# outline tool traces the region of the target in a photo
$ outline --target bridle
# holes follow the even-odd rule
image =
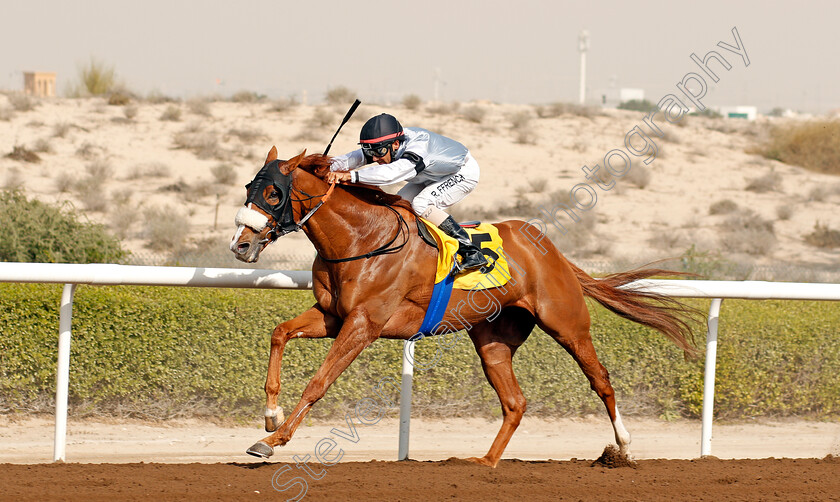
[[[274,160],[263,167],[257,174],[252,182],[245,185],[248,192],[245,204],[246,208],[251,204],[261,209],[269,215],[268,223],[269,231],[259,243],[263,248],[285,234],[299,231],[303,226],[329,199],[335,187],[333,182],[324,194],[312,195],[294,186],[293,177],[282,173],[279,169],[280,160]],[[367,259],[378,255],[395,253],[401,250],[407,243],[409,239],[409,227],[403,216],[395,209],[386,203],[382,205],[394,213],[399,218],[397,233],[386,243],[374,250],[360,255],[344,258],[332,259],[319,255],[322,260],[332,263],[339,263],[361,259]],[[295,221],[291,202],[298,202],[303,203],[320,197],[320,201],[298,221]],[[270,183],[279,194],[279,202],[273,205],[266,201],[263,194],[265,189]],[[398,245],[391,247],[401,234],[405,235],[403,241]],[[292,198],[293,193],[301,194],[301,198]]]

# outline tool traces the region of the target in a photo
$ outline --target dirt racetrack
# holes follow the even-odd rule
[[[701,460],[641,460],[636,467],[607,468],[593,465],[592,460],[548,461],[504,461],[494,470],[458,460],[417,462],[356,462],[340,463],[327,469],[312,466],[313,474],[323,476],[315,481],[292,464],[274,463],[180,464],[88,464],[4,465],[0,468],[0,497],[4,500],[84,500],[93,501],[134,500],[289,500],[301,495],[307,500],[384,500],[423,501],[448,499],[469,501],[504,500],[552,501],[565,500],[701,501],[748,500],[823,501],[840,499],[840,457],[829,456],[823,459]],[[283,493],[272,486],[273,478],[278,488],[287,488]],[[308,480],[307,486],[300,482],[304,478]]]
[[[504,459],[495,470],[450,458],[484,454],[499,426],[497,419],[412,420],[410,453],[417,461],[395,462],[397,420],[385,418],[378,424],[356,430],[357,440],[353,443],[330,432],[342,422],[317,423],[300,428],[294,439],[267,463],[243,454],[243,449],[265,434],[257,427],[228,427],[184,420],[171,425],[128,420],[104,422],[70,419],[65,464],[52,464],[52,421],[46,418],[9,421],[0,419],[0,500],[260,500],[288,500],[304,494],[303,500],[541,500],[635,500],[639,501],[728,500],[840,500],[840,423],[795,421],[715,425],[711,452],[719,458],[699,458],[699,421],[666,421],[634,418],[629,419],[637,468],[593,466],[593,461],[613,438],[607,418],[542,420],[526,417],[504,454]],[[324,438],[335,438],[344,456],[335,466],[322,467],[314,457],[316,445]],[[311,469],[311,475],[296,466],[295,457]]]

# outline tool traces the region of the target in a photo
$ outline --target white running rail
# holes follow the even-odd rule
[[[0,263],[0,282],[65,284],[60,309],[56,401],[56,417],[54,461],[63,461],[65,456],[72,308],[73,296],[77,284],[100,285],[130,285],[231,288],[294,289],[312,289],[312,274],[307,271],[286,271],[189,267],[164,267],[99,264],[66,264],[10,263]],[[701,444],[701,456],[710,455],[717,342],[717,328],[722,298],[840,301],[840,284],[826,284],[741,281],[641,280],[623,287],[654,292],[679,298],[711,298],[706,345]],[[403,360],[403,379],[400,402],[400,433],[398,457],[401,461],[408,457],[413,365],[405,355],[413,353],[414,342],[406,341]]]

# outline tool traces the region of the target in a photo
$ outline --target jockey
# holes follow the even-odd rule
[[[458,202],[474,189],[479,179],[479,166],[466,147],[456,141],[421,128],[409,127],[404,129],[395,117],[384,113],[368,120],[361,129],[360,138],[361,149],[333,158],[327,181],[343,183],[347,182],[383,186],[405,181],[406,185],[397,194],[410,201],[415,213],[438,226],[441,230],[459,242],[458,254],[462,257],[458,271],[478,268],[489,264],[481,251],[472,241],[464,229],[444,210]]]

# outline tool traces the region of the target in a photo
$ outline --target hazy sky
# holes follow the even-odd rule
[[[537,103],[577,100],[579,76],[578,34],[585,28],[591,34],[586,87],[593,98],[608,86],[642,88],[652,102],[673,91],[686,73],[699,70],[688,56],[718,50],[733,67],[728,72],[718,67],[720,81],[711,87],[704,101],[710,106],[754,105],[765,111],[778,106],[810,111],[824,111],[840,107],[840,1],[801,1],[791,2],[719,0],[678,1],[460,1],[456,0],[378,1],[184,1],[174,0],[92,1],[0,0],[3,24],[0,34],[0,88],[21,89],[23,71],[57,71],[59,93],[78,77],[78,68],[92,57],[115,67],[118,75],[132,90],[144,94],[154,90],[180,97],[251,90],[274,97],[307,95],[309,102],[322,101],[326,89],[342,85],[357,91],[363,101],[399,101],[406,93],[432,99],[438,70],[441,100],[485,99],[502,102]],[[720,40],[733,45],[732,27],[737,27],[751,63],[747,68],[740,57],[715,46]]]

